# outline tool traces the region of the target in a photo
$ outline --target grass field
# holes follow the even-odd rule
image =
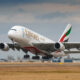
[[[2,64],[0,64],[1,65],[3,64],[5,66],[1,66],[0,65],[0,80],[80,80],[80,66],[70,66],[66,66],[62,64],[61,64],[56,63],[59,64],[55,66],[51,66],[49,65],[52,64],[56,65],[53,63],[50,63],[48,64],[49,66],[40,66],[36,65],[41,63],[38,63],[34,64],[36,63],[2,63]],[[28,65],[32,64],[37,66],[6,66],[8,64],[16,64],[14,65],[18,64],[22,64],[23,65],[24,64]],[[42,65],[46,63],[42,63],[41,65]],[[67,64],[69,65],[71,63]]]

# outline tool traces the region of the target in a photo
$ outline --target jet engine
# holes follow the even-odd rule
[[[5,43],[0,43],[0,49],[2,49],[4,51],[8,51],[9,50],[9,46]]]
[[[65,50],[65,47],[62,43],[58,42],[56,43],[55,43],[54,47],[56,50],[63,51]]]

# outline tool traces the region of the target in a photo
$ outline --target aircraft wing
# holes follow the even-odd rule
[[[80,52],[80,43],[71,43],[71,42],[64,42],[64,43],[62,43],[65,46],[65,50],[64,50],[66,53],[79,53]],[[55,43],[33,43],[34,46],[37,48],[41,49],[41,50],[49,51],[50,52],[53,52],[56,51],[54,46],[55,46]],[[77,49],[77,51],[74,50],[70,50],[70,49]],[[66,51],[65,50],[66,50]]]
[[[45,51],[50,52],[48,51],[52,52],[55,51],[54,45],[56,44],[54,43],[33,43],[33,47],[34,46],[39,49]]]
[[[78,43],[73,43],[69,42],[67,43],[63,43],[65,47],[65,49],[71,49],[75,48],[79,50],[80,50],[80,43],[76,42]]]
[[[9,43],[0,43],[0,49],[4,50],[2,51],[7,51],[9,49],[15,50],[16,48],[18,51],[21,50],[25,52],[26,54],[28,52],[26,49],[22,48],[19,44],[15,43],[16,44]]]

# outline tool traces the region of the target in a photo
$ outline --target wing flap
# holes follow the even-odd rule
[[[64,51],[64,53],[69,54],[71,54],[80,53],[80,51]]]
[[[19,52],[21,50],[26,53],[29,51],[25,49],[20,46],[21,45],[15,44],[7,43],[10,49],[11,48],[13,50],[17,49]]]

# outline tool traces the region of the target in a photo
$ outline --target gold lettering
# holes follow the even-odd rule
[[[35,34],[34,34],[31,32],[25,29],[25,32],[26,36],[29,36],[37,40],[39,40],[39,37]]]

